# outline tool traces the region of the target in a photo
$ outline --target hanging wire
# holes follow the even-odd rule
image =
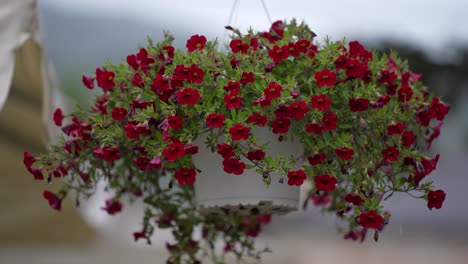
[[[261,0],[262,5],[266,14],[268,20],[271,25],[273,22],[271,18],[270,14],[267,8],[266,4],[264,0]]]
[[[234,26],[232,25],[231,24],[235,13],[237,13],[236,10],[238,10],[239,2],[239,0],[234,0],[231,9],[228,20],[227,26]]]

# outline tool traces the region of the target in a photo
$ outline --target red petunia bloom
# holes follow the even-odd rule
[[[379,79],[379,83],[382,84],[393,85],[398,76],[393,72],[391,71],[386,70],[382,70],[381,75],[381,76]]]
[[[424,174],[428,175],[429,174],[434,170],[435,170],[440,156],[438,153],[433,159],[430,159],[425,157],[421,159],[421,165],[422,165],[424,170]]]
[[[310,165],[314,166],[318,164],[322,164],[325,160],[326,158],[326,154],[324,153],[319,153],[312,156],[308,157],[308,161]]]
[[[249,138],[250,134],[250,129],[247,127],[241,124],[238,123],[236,124],[230,128],[229,129],[229,133],[234,141],[245,140]]]
[[[200,97],[199,91],[194,89],[188,88],[186,88],[182,90],[177,92],[176,94],[177,98],[177,102],[180,104],[184,104],[192,106],[195,105]]]
[[[252,72],[243,72],[242,76],[241,77],[240,83],[243,85],[247,85],[246,84],[255,82],[254,75]]]
[[[139,87],[143,88],[144,87],[144,83],[142,78],[140,74],[139,73],[135,73],[133,78],[132,81],[132,85],[135,87]]]
[[[285,105],[281,103],[280,103],[274,112],[276,118],[289,118],[289,108]]]
[[[371,104],[372,108],[376,109],[377,108],[382,108],[389,103],[390,100],[390,96],[386,95],[384,96],[379,96],[376,102],[372,102]]]
[[[358,217],[358,220],[359,224],[365,228],[380,229],[383,225],[384,221],[383,217],[379,214],[378,214],[373,210],[371,210],[365,213],[361,213]]]
[[[123,205],[118,201],[107,199],[105,202],[105,207],[101,207],[101,209],[107,212],[108,214],[113,215],[122,211]]]
[[[319,175],[314,177],[314,182],[317,189],[317,190],[328,191],[332,191],[334,190],[336,186],[337,180],[334,176],[331,176],[327,174],[322,174],[324,175]]]
[[[272,58],[275,63],[279,63],[283,60],[287,59],[289,56],[289,49],[288,45],[285,45],[280,47],[277,45],[276,45],[271,49],[268,51],[270,58]]]
[[[163,155],[167,160],[167,161],[172,162],[176,160],[185,156],[186,154],[185,150],[185,146],[184,144],[180,142],[175,142],[177,143],[172,143],[167,147],[164,149],[162,153]]]
[[[397,160],[400,153],[400,152],[396,147],[392,146],[388,147],[384,148],[381,153],[383,158],[384,158],[385,162],[389,163]]]
[[[322,117],[322,130],[325,131],[331,131],[335,129],[337,125],[337,121],[338,121],[337,117],[334,113],[330,112],[328,113]]]
[[[53,116],[53,118],[55,125],[60,127],[62,126],[62,122],[64,118],[62,110],[59,108],[57,108],[54,113]]]
[[[408,86],[405,86],[398,90],[398,101],[403,103],[409,101],[412,97],[413,93],[412,89]]]
[[[257,38],[253,37],[254,38],[251,38],[250,42],[250,46],[251,46],[253,51],[256,52],[258,48],[259,44],[259,42]]]
[[[206,120],[205,120],[208,127],[215,128],[221,128],[224,124],[224,122],[226,118],[224,114],[210,113],[206,118]]]
[[[361,78],[361,79],[365,78],[368,73],[368,64],[364,62],[361,62],[357,60],[353,59],[354,60],[349,60],[347,61],[346,70],[346,74],[348,78]]]
[[[127,115],[128,112],[127,111],[125,108],[117,107],[115,107],[112,111],[112,113],[111,114],[113,119],[117,121],[123,121]]]
[[[82,76],[82,82],[85,86],[86,87],[89,89],[93,89],[94,87],[94,78],[89,77],[85,76]]]
[[[97,85],[103,89],[104,90],[108,90],[114,88],[115,86],[114,78],[115,76],[114,72],[110,71],[103,71],[99,68],[97,68],[96,71],[96,75]]]
[[[422,125],[427,127],[429,124],[432,118],[430,111],[426,110],[421,110],[416,113],[416,121]]]
[[[180,185],[192,184],[195,182],[196,178],[196,172],[194,169],[190,168],[181,168],[175,173],[175,177]]]
[[[401,135],[402,145],[405,147],[409,147],[415,143],[415,135],[413,131],[406,131]]]
[[[133,160],[133,163],[142,171],[146,171],[148,166],[149,160],[150,162],[149,158],[145,157],[139,157],[135,160]]]
[[[260,149],[256,149],[256,150],[249,151],[247,154],[247,158],[250,160],[261,160],[265,157],[265,153],[264,151]]]
[[[322,131],[322,127],[314,121],[314,122],[306,124],[305,126],[306,130],[306,132],[310,134],[311,133],[317,134],[317,135],[321,133]]]
[[[428,201],[427,205],[430,210],[432,210],[432,208],[440,209],[446,197],[446,195],[444,191],[442,190],[437,190],[433,191],[430,191],[427,196],[427,201]]]
[[[196,50],[203,50],[205,46],[207,41],[206,37],[202,35],[203,36],[197,35],[193,35],[187,41],[186,46],[188,50],[188,52],[192,52]]]
[[[24,152],[23,162],[25,166],[28,170],[31,170],[31,168],[33,164],[36,160],[37,159],[28,152]]]
[[[345,196],[345,201],[349,203],[351,203],[356,206],[358,206],[365,202],[364,201],[358,194],[352,193]]]
[[[228,94],[224,96],[224,101],[226,105],[226,109],[229,110],[234,109],[241,108],[243,104],[242,98],[238,97],[236,92],[233,91]]]
[[[387,126],[387,129],[388,135],[401,135],[404,131],[406,128],[406,126],[404,124],[400,123],[395,123]]]
[[[301,186],[306,179],[307,177],[306,173],[302,170],[292,170],[287,173],[288,180],[288,185],[293,186]]]
[[[317,86],[321,87],[326,86],[331,87],[335,85],[336,77],[336,73],[327,69],[325,69],[323,70],[315,73],[315,78],[317,82]]]
[[[229,82],[223,87],[225,91],[229,92],[233,92],[238,93],[240,89],[240,85],[239,82],[235,81],[231,81]]]
[[[224,159],[226,159],[230,157],[234,156],[235,152],[234,154],[233,148],[232,146],[228,144],[222,143],[223,144],[218,144],[218,148],[217,153],[221,155]]]
[[[269,84],[268,87],[264,89],[264,93],[266,100],[272,100],[280,97],[281,96],[282,86],[274,82],[273,82]]]
[[[436,118],[437,120],[442,121],[444,120],[446,114],[449,112],[450,108],[443,103],[440,103],[440,102],[439,98],[435,97],[434,97],[429,107],[429,111],[431,114],[431,116]]]
[[[343,148],[339,148],[335,149],[335,154],[340,158],[346,160],[350,160],[354,154],[354,151],[351,149],[347,147],[341,147]]]
[[[264,97],[266,96],[263,96],[259,98],[252,103],[254,104],[252,105],[257,106],[259,103],[263,109],[264,108],[267,107],[271,105],[271,100],[268,100]]]
[[[303,101],[298,101],[300,102],[293,102],[287,107],[288,115],[289,118],[296,119],[298,120],[304,118],[304,117],[308,110],[308,108],[307,104]]]
[[[300,53],[306,53],[311,44],[309,40],[305,39],[304,39],[297,41],[295,44],[295,50],[299,52]]]
[[[178,130],[182,128],[183,124],[183,120],[180,116],[172,115],[174,116],[169,116],[167,119],[169,127],[175,130]]]
[[[238,175],[242,174],[245,168],[246,167],[244,163],[236,158],[232,157],[228,157],[230,158],[225,158],[223,161],[223,167],[225,172],[228,173]]]
[[[97,158],[103,159],[108,162],[110,162],[121,159],[120,158],[119,151],[116,147],[96,147],[93,151],[93,152]]]
[[[192,66],[191,64],[189,75],[190,73],[190,77],[188,80],[189,83],[194,83],[199,84],[203,82],[204,75],[204,71],[201,69],[196,66],[198,65],[193,64]]]
[[[271,126],[272,128],[272,132],[275,134],[282,134],[287,133],[291,124],[291,121],[287,118],[277,118],[272,122]]]
[[[330,98],[329,98],[324,94],[317,94],[319,95],[314,95],[311,99],[311,106],[314,110],[315,109],[322,111],[327,111],[330,107],[332,102]]]
[[[197,154],[199,150],[199,147],[195,145],[186,145],[184,149],[186,154],[191,155]]]
[[[230,60],[231,67],[234,68],[235,68],[240,65],[241,61],[240,59],[236,59],[232,57]]]
[[[233,53],[239,53],[239,52],[244,54],[247,53],[248,49],[249,49],[249,45],[247,44],[242,43],[242,40],[238,39],[232,39],[229,45]]]
[[[334,64],[336,68],[336,70],[346,69],[349,61],[349,58],[344,55],[340,55],[334,62]]]
[[[372,60],[373,56],[372,52],[369,51],[364,48],[364,46],[357,41],[352,41],[350,42],[349,43],[349,53],[350,57],[355,58],[357,58],[361,60],[366,61]]]
[[[298,57],[300,53],[296,48],[296,45],[293,43],[289,43],[288,45],[288,49],[289,55],[290,55],[294,57]]]
[[[247,121],[250,125],[251,124],[259,126],[263,126],[262,127],[266,125],[267,121],[267,117],[260,114],[261,113],[255,112],[248,117]]]
[[[365,98],[358,98],[352,97],[354,98],[350,98],[349,105],[352,112],[359,112],[366,111],[368,108],[369,104],[369,100]]]
[[[33,176],[35,180],[44,180],[44,177],[41,170],[36,168],[31,168],[29,171]]]
[[[51,208],[52,208],[59,211],[61,210],[61,204],[62,200],[58,197],[58,195],[52,192],[45,190],[43,193],[43,197],[47,200]]]

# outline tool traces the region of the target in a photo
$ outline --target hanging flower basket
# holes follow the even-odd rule
[[[292,20],[288,23],[276,21],[267,32],[250,32],[244,34],[228,26],[233,35],[227,52],[218,52],[216,41],[209,42],[204,36],[194,35],[187,41],[186,50],[176,50],[172,45],[173,38],[167,33],[162,41],[155,43],[150,40],[147,46],[127,57],[126,64],[99,67],[93,76],[81,78],[88,89],[100,88],[102,92],[89,107],[76,107],[71,114],[63,114],[61,109],[56,110],[54,120],[64,133],[63,143],[51,147],[48,153],[35,157],[25,151],[24,164],[36,180],[63,178],[65,185],[57,194],[46,190],[43,194],[53,209],[61,210],[61,201],[70,193],[78,201],[93,194],[98,181],[104,180],[112,194],[102,208],[110,214],[116,214],[123,210],[121,199],[142,200],[146,207],[142,229],[135,232],[134,238],[149,241],[155,227],[171,229],[176,243],[166,245],[171,254],[167,263],[195,263],[205,254],[214,254],[215,241],[224,240],[224,253],[232,252],[238,257],[259,257],[253,247],[254,239],[275,213],[285,213],[298,207],[299,187],[309,183],[308,197],[302,207],[311,199],[326,211],[336,214],[342,221],[346,239],[362,240],[370,229],[376,237],[390,221],[390,215],[380,204],[398,191],[424,200],[429,209],[441,208],[446,193],[436,189],[426,178],[436,167],[440,155],[428,157],[426,151],[438,136],[449,107],[438,98],[430,94],[421,81],[421,76],[410,71],[406,63],[394,54],[381,54],[368,50],[358,42],[332,41],[314,42],[315,34],[305,25]],[[195,241],[193,235],[197,226],[202,226],[202,238]]]

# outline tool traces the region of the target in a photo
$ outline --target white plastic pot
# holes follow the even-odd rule
[[[246,214],[253,210],[257,210],[261,213],[276,214],[283,214],[297,210],[299,204],[300,190],[299,186],[288,186],[286,175],[280,175],[277,173],[271,173],[271,185],[266,187],[261,175],[256,172],[255,168],[248,170],[244,170],[244,173],[240,175],[229,174],[223,171],[223,157],[216,152],[212,152],[203,146],[206,138],[202,138],[197,140],[193,143],[199,146],[199,153],[193,156],[194,165],[202,171],[197,174],[195,185],[196,200],[201,208],[205,213],[219,213],[229,214],[235,212],[242,214]],[[297,140],[294,142],[278,141],[278,136],[263,128],[252,131],[260,140],[259,144],[270,141],[266,154],[275,158],[280,152],[286,157],[293,155],[296,157],[302,155],[303,147]],[[247,159],[242,157],[242,161],[247,164],[251,162]],[[285,177],[283,183],[279,183],[281,176]]]

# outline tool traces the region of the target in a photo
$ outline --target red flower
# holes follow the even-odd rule
[[[388,125],[387,128],[388,135],[401,135],[404,131],[406,127],[404,124],[400,123],[393,123],[395,124]]]
[[[267,122],[267,118],[259,113],[255,112],[249,116],[247,121],[249,124],[253,124],[259,126],[265,126]]]
[[[291,121],[287,118],[275,118],[277,119],[273,120],[271,127],[272,127],[272,132],[275,134],[282,134],[287,133],[291,124]]]
[[[233,92],[238,93],[240,89],[240,85],[239,82],[235,81],[231,81],[227,83],[223,88],[228,92]]]
[[[330,203],[333,197],[329,194],[322,195],[316,194],[312,194],[310,198],[315,206],[322,206],[326,205]]]
[[[349,42],[349,51],[350,57],[355,58],[357,58],[365,61],[372,60],[373,56],[372,52],[366,50],[363,45],[362,45],[357,41],[353,41]]]
[[[282,86],[273,82],[269,84],[267,88],[264,89],[265,98],[268,100],[272,100],[280,97],[281,96]]]
[[[119,151],[117,148],[113,147],[96,147],[93,151],[93,152],[97,158],[103,159],[108,162],[110,162],[121,159],[120,158]]]
[[[289,50],[288,45],[285,45],[280,47],[277,45],[276,45],[273,47],[274,48],[269,50],[269,55],[273,60],[275,63],[279,63],[283,60],[287,59],[289,56]]]
[[[187,40],[186,46],[188,50],[188,52],[192,52],[196,50],[203,50],[207,41],[206,37],[202,35],[203,36],[196,35],[192,35],[188,41]]]
[[[204,75],[204,71],[201,69],[196,66],[198,65],[192,64],[190,68],[190,74],[189,83],[195,83],[199,84],[203,82]]]
[[[383,226],[384,221],[383,217],[379,214],[378,214],[373,210],[371,210],[365,213],[361,213],[358,217],[358,220],[359,224],[365,228],[368,228],[379,229]]]
[[[446,197],[446,195],[444,191],[442,190],[437,190],[433,191],[430,191],[427,196],[427,201],[428,201],[427,205],[430,210],[432,210],[432,208],[440,209]]]
[[[261,160],[265,157],[265,153],[264,151],[260,149],[256,149],[256,150],[249,151],[247,154],[247,158],[250,160]]]
[[[233,91],[228,94],[224,96],[224,101],[226,105],[226,109],[229,110],[239,108],[243,107],[242,106],[242,100],[241,98],[237,96],[237,92]]]
[[[386,70],[382,70],[381,75],[380,79],[379,77],[379,82],[380,84],[384,84],[393,85],[398,76],[394,73],[394,72]]]
[[[368,109],[369,104],[369,100],[365,98],[358,98],[352,97],[354,98],[350,98],[349,105],[352,112],[356,112],[365,111]]]
[[[314,177],[314,182],[317,189],[318,190],[329,191],[333,191],[337,182],[337,179],[334,177],[327,174],[322,174],[324,175],[319,175]]]
[[[197,172],[193,169],[189,168],[181,168],[175,173],[175,177],[180,185],[192,184],[195,182],[196,178],[195,179],[196,173]]]
[[[416,121],[422,125],[425,126],[429,126],[429,124],[432,118],[430,111],[426,110],[422,110],[416,113]]]
[[[289,108],[285,105],[281,103],[280,103],[277,108],[274,112],[276,118],[289,118],[289,114],[290,115],[288,110]]]
[[[172,162],[176,160],[185,156],[185,148],[184,144],[180,142],[175,142],[177,143],[171,143],[168,147],[163,150],[163,156],[168,160],[166,161]]]
[[[424,174],[426,175],[430,174],[433,170],[435,170],[440,156],[438,153],[433,159],[429,159],[425,157],[421,160],[421,163],[424,169]]]
[[[335,129],[337,124],[337,118],[335,114],[331,112],[328,113],[322,117],[322,130],[325,131],[331,131]]]
[[[234,156],[234,154],[233,147],[231,145],[222,143],[224,144],[218,144],[218,149],[217,153],[221,155],[224,159],[226,159],[230,157]]]
[[[329,98],[324,94],[320,94],[316,95],[311,98],[311,106],[314,110],[315,109],[322,111],[327,111],[331,105],[331,99]]]
[[[317,134],[317,135],[321,133],[322,131],[322,127],[318,124],[316,122],[312,122],[305,125],[306,131],[306,132],[310,134],[311,133]]]
[[[310,165],[314,166],[318,164],[320,164],[324,162],[326,158],[326,154],[324,153],[319,153],[312,156],[308,157],[308,161]]]
[[[347,147],[343,147],[341,148],[335,149],[335,154],[340,158],[346,160],[350,160],[352,157],[354,153],[355,152],[351,149]]]
[[[199,147],[194,145],[186,145],[184,151],[185,149],[185,153],[189,155],[193,155],[198,153],[198,151]]]
[[[111,114],[113,119],[119,121],[123,121],[127,115],[128,112],[127,111],[125,108],[117,107],[115,107],[112,111],[112,113]]]
[[[46,191],[43,192],[43,196],[48,202],[51,208],[52,208],[59,211],[61,210],[61,200],[58,196],[58,195],[52,192],[46,190]]]
[[[434,97],[429,107],[429,110],[433,118],[434,117],[440,121],[444,120],[446,114],[449,112],[450,108],[444,104],[439,102],[439,98],[435,97]]]
[[[257,218],[258,223],[263,224],[265,225],[270,223],[272,218],[272,216],[268,214],[259,214],[261,215],[257,215],[256,220]]]
[[[242,174],[245,168],[245,164],[241,161],[233,157],[228,157],[230,158],[225,158],[223,161],[223,167],[225,172],[228,173],[238,175]]]
[[[116,201],[108,199],[105,202],[105,207],[100,208],[108,213],[108,214],[113,215],[122,211],[123,205],[118,201]]]
[[[330,87],[335,85],[336,77],[336,73],[327,69],[325,69],[323,70],[315,73],[315,78],[317,82],[317,86],[321,87],[326,86]]]
[[[29,171],[33,176],[35,180],[43,180],[44,178],[44,177],[41,170],[36,168],[33,168],[29,169]]]
[[[137,159],[133,161],[134,163],[140,170],[145,171],[146,171],[146,170],[148,166],[149,160],[150,162],[149,158],[145,157],[138,157]]]
[[[337,70],[344,69],[346,69],[349,61],[349,58],[344,55],[340,55],[334,62],[334,64]]]
[[[244,54],[247,53],[248,49],[249,49],[249,45],[247,44],[242,43],[242,40],[238,39],[233,39],[235,40],[231,40],[230,45],[229,45],[233,53],[238,53],[240,52]]]
[[[271,101],[266,99],[263,95],[262,97],[261,97],[254,101],[253,105],[256,106],[259,104],[260,104],[262,108],[263,108],[267,107],[271,105]]]
[[[288,49],[289,55],[290,55],[294,57],[298,57],[300,53],[296,48],[296,45],[293,43],[289,43],[288,45]]]
[[[368,67],[367,63],[358,61],[353,59],[354,60],[351,60],[347,61],[346,70],[346,74],[348,78],[365,78],[368,73]]]
[[[57,108],[54,113],[53,116],[53,118],[55,125],[60,127],[62,126],[62,122],[64,118],[62,111],[60,108]]]
[[[405,147],[409,147],[415,143],[415,135],[413,131],[406,131],[401,135],[402,145]]]
[[[410,100],[412,98],[413,92],[411,88],[407,86],[405,86],[398,90],[398,101],[401,102],[406,102]]]
[[[250,134],[250,130],[248,127],[244,126],[241,124],[238,123],[236,124],[230,128],[229,127],[229,132],[232,137],[233,140],[236,141],[241,140],[245,140],[249,138]]]
[[[99,67],[98,69],[97,67],[96,72],[97,85],[103,89],[103,90],[107,90],[111,89],[116,86],[115,85],[114,79],[115,75],[114,72],[110,71],[102,71]]]
[[[239,64],[240,65],[241,60],[240,59],[236,59],[232,57],[230,60],[230,63],[232,68],[236,68]]]
[[[161,159],[160,157],[155,157],[149,161],[147,165],[147,169],[152,170],[156,170],[160,169],[162,164]]]
[[[372,108],[382,108],[387,104],[388,104],[390,100],[390,96],[386,95],[387,96],[379,96],[377,101],[371,103]]]
[[[255,75],[251,72],[243,72],[242,76],[241,77],[240,83],[243,85],[245,85],[249,83],[253,83],[255,81],[254,76]]]
[[[94,78],[91,78],[86,76],[82,76],[82,82],[85,86],[86,87],[89,89],[93,89],[94,87]]]
[[[309,40],[305,39],[304,39],[297,41],[295,44],[295,50],[299,52],[300,53],[306,53],[310,45],[311,44]]]
[[[224,114],[223,114],[212,113],[207,116],[205,121],[206,121],[207,126],[213,128],[221,128],[224,124],[224,122],[226,118]]]
[[[142,79],[140,74],[138,73],[136,73],[133,78],[132,81],[132,85],[135,87],[144,87],[144,83]]]
[[[365,202],[364,201],[358,194],[353,193],[351,194],[346,195],[345,200],[346,202],[351,203],[356,206],[358,206]]]
[[[307,104],[303,101],[298,101],[300,102],[293,102],[287,107],[288,117],[290,118],[297,119],[303,119],[308,110],[308,108]]]
[[[397,160],[400,153],[398,149],[396,147],[392,146],[388,147],[386,147],[381,153],[386,163],[392,162]]]
[[[167,119],[169,127],[173,129],[178,130],[182,128],[183,124],[183,119],[181,117],[177,116],[169,116]]]
[[[31,170],[32,165],[36,160],[37,159],[28,152],[24,152],[24,155],[23,162],[25,166],[28,170]]]
[[[288,180],[288,185],[293,186],[301,186],[306,178],[307,178],[307,176],[303,170],[292,170],[287,173]]]
[[[188,88],[186,88],[181,91],[179,91],[176,93],[177,97],[177,100],[179,104],[186,104],[191,106],[195,105],[200,97],[200,95],[198,91],[194,89]]]

